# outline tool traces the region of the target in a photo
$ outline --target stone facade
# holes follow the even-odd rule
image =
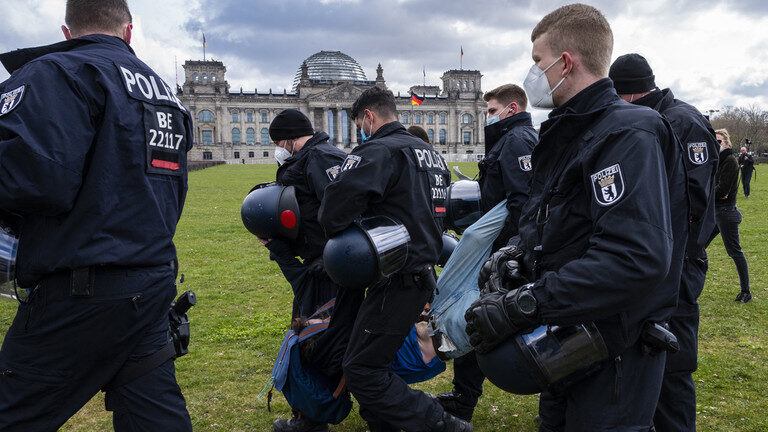
[[[327,73],[327,57],[342,56],[345,63],[355,60],[341,53],[324,51],[314,56],[323,55],[326,62],[321,76],[313,69],[312,56],[303,62],[299,70],[293,92],[272,93],[271,89],[267,92],[237,90],[233,92],[226,80],[226,68],[221,61],[185,61],[185,82],[178,90],[178,96],[194,117],[195,146],[187,155],[190,161],[212,160],[230,163],[274,163],[274,145],[268,137],[269,124],[277,113],[288,108],[297,108],[309,117],[316,131],[328,132],[332,141],[340,148],[349,150],[361,141],[359,130],[349,118],[349,111],[356,98],[366,89],[376,85],[386,89],[382,66],[378,65],[376,80],[368,81],[355,61],[356,71],[342,70],[340,74]],[[448,70],[442,76],[443,86],[415,86],[410,88],[425,99],[421,106],[412,106],[410,95],[395,94],[400,121],[407,127],[416,124],[427,130],[436,149],[453,160],[475,160],[483,154],[485,103],[482,99],[481,76],[480,71]]]

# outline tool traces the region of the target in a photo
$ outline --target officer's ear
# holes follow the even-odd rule
[[[130,44],[131,40],[132,32],[132,25],[133,24],[129,23],[123,27],[123,31],[122,38],[127,44]]]
[[[561,77],[564,77],[571,73],[571,72],[574,67],[574,59],[570,52],[562,52],[563,62],[563,70],[561,73]]]
[[[68,40],[72,39],[72,36],[70,30],[64,25],[62,25],[61,28],[66,40]]]

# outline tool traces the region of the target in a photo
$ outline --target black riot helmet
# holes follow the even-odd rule
[[[266,239],[281,237],[293,240],[297,238],[300,226],[300,211],[293,186],[281,186],[274,182],[256,185],[245,198],[241,208],[241,217],[244,225],[251,233],[261,238]]]
[[[448,232],[444,232],[442,236],[442,247],[440,255],[438,261],[437,266],[444,267],[450,257],[457,246],[459,242],[459,238],[455,235]]]
[[[378,280],[390,276],[402,268],[407,260],[410,237],[405,226],[387,216],[376,216],[362,219],[328,240],[324,249],[323,256],[325,270],[331,279],[341,287],[355,289],[361,289],[369,286]]]
[[[558,387],[562,388],[590,373],[604,360],[608,358],[608,352],[604,340],[593,323],[568,326],[541,326],[526,334],[521,334],[509,339],[487,354],[477,354],[478,363],[485,376],[495,385],[505,391],[516,394],[532,394]]]
[[[471,180],[459,180],[451,184],[447,191],[446,208],[446,217],[444,221],[444,227],[458,231],[462,231],[478,220],[482,215],[481,203],[480,199],[481,195],[479,182]]]

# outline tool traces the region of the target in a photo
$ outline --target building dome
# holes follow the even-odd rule
[[[349,56],[339,51],[321,51],[312,55],[305,60],[308,68],[308,74],[310,79],[325,80],[339,80],[366,81],[367,79],[363,70],[356,60]],[[301,64],[296,73],[294,81],[294,89],[298,84],[301,77]]]

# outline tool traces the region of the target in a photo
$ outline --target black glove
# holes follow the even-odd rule
[[[466,324],[466,331],[470,338],[470,343],[478,353],[485,353],[491,351],[495,346],[519,332],[533,328],[539,324],[536,300],[532,292],[532,284],[528,284],[505,293],[497,292],[481,295],[481,298],[474,302],[465,313]]]
[[[309,262],[308,266],[309,268],[309,272],[316,275],[323,274],[325,271],[324,267],[324,263],[322,255],[321,255],[310,262]]]
[[[508,246],[498,250],[488,258],[481,269],[478,280],[478,286],[482,293],[488,293],[499,292],[504,293],[510,290],[521,286],[529,282],[522,274],[520,263],[524,254],[523,251],[515,246]]]

